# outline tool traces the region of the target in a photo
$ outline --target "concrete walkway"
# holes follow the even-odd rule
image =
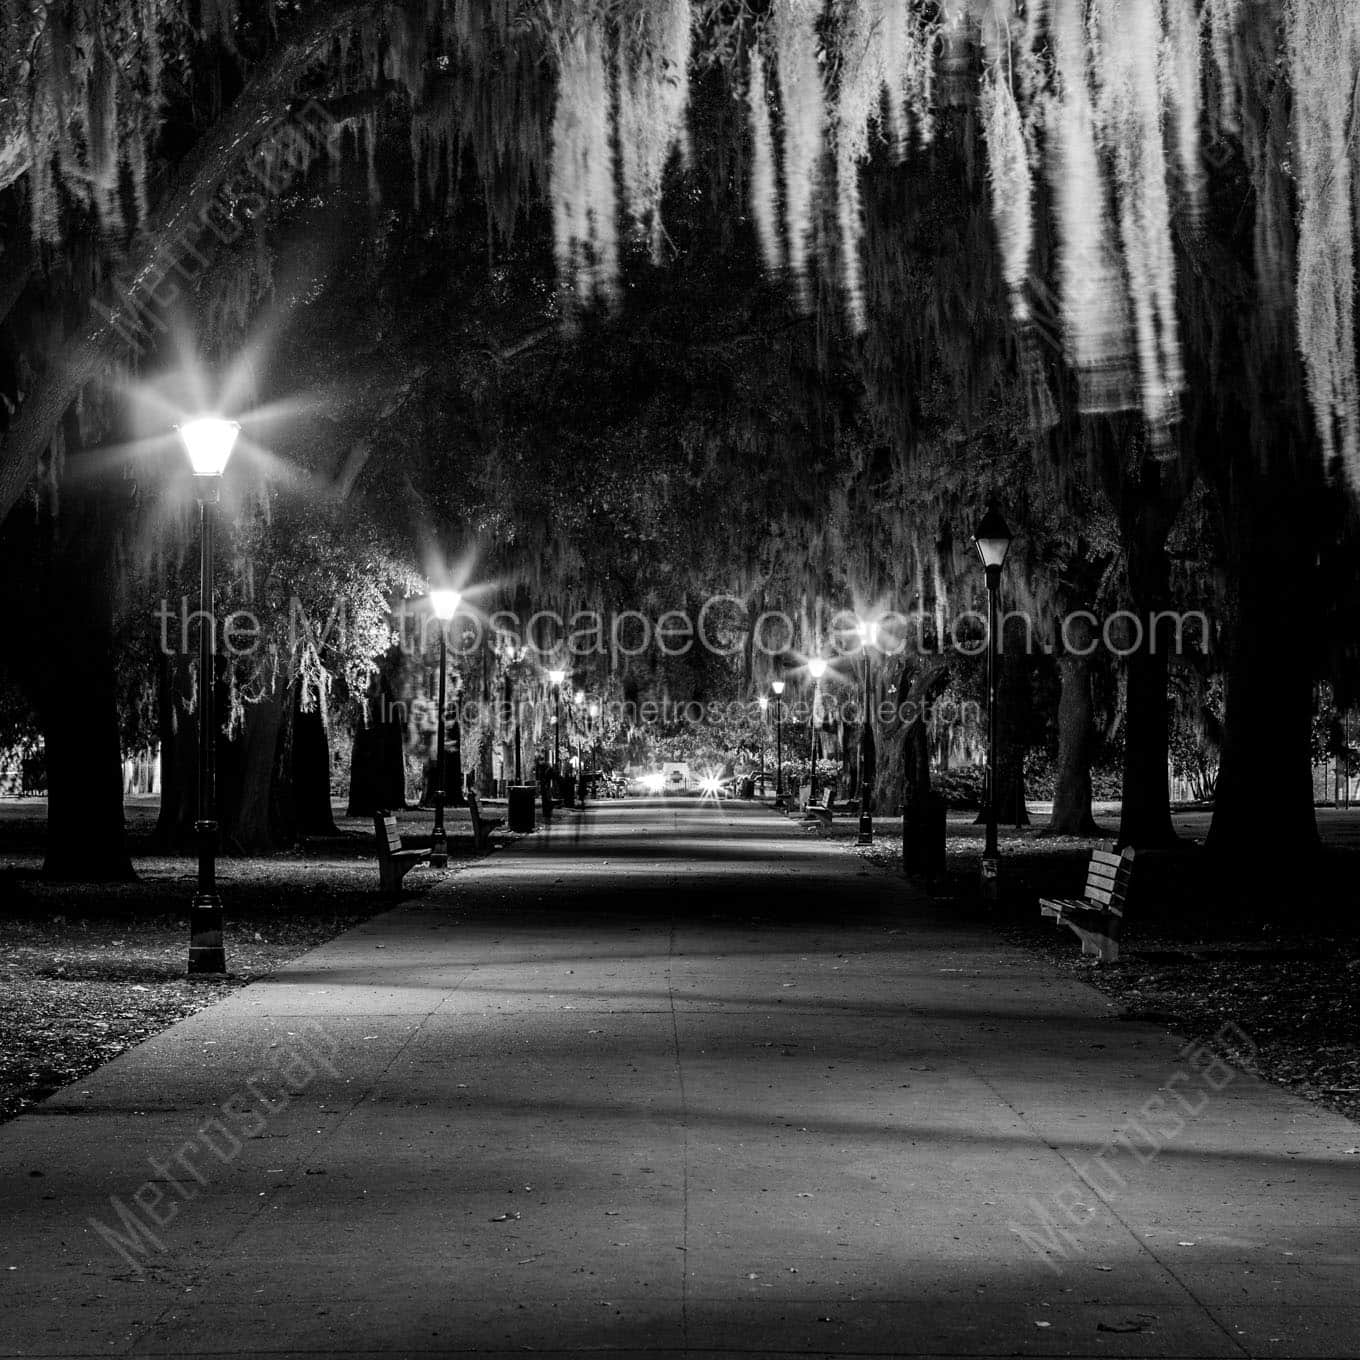
[[[1153,1025],[1121,1022],[1103,997],[906,894],[900,882],[758,808],[695,802],[602,804],[451,876],[412,875],[416,898],[135,1049],[0,1131],[0,1355],[798,1355],[1353,1356],[1360,1352],[1360,1127],[1224,1067]]]

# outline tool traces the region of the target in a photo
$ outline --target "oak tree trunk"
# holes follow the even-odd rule
[[[275,774],[284,719],[285,695],[277,692],[257,702],[246,704],[241,728],[226,745],[224,759],[219,762],[218,809],[223,846],[229,853],[250,855],[271,853],[280,846],[275,831]]]
[[[1181,501],[1158,463],[1145,463],[1139,483],[1124,494],[1120,518],[1127,568],[1130,613],[1138,620],[1124,646],[1130,649],[1126,662],[1125,742],[1122,790],[1122,807],[1118,844],[1136,849],[1165,848],[1178,843],[1170,812],[1169,755],[1170,705],[1168,691],[1169,658],[1174,632],[1170,619],[1157,620],[1170,603],[1169,566],[1165,542]]]
[[[313,693],[311,710],[303,710],[300,687],[293,718],[292,761],[292,788],[298,831],[305,835],[338,835],[331,800],[331,773],[326,701],[325,694]]]
[[[379,811],[399,811],[406,806],[405,789],[404,729],[388,678],[380,673],[371,683],[361,720],[355,726],[352,744],[350,782],[347,814],[351,816],[370,816]]]
[[[1094,836],[1101,833],[1092,811],[1091,759],[1094,743],[1090,661],[1088,657],[1069,653],[1059,658],[1060,693],[1058,713],[1058,749],[1053,811],[1049,824],[1040,835]]]
[[[54,666],[41,708],[48,780],[48,833],[43,875],[50,880],[93,882],[129,881],[136,878],[125,844],[123,802],[122,759],[112,641],[109,635],[93,636],[67,616],[80,654],[59,658]]]
[[[1316,854],[1319,842],[1313,801],[1311,735],[1313,696],[1310,651],[1299,641],[1316,635],[1315,602],[1320,596],[1312,532],[1319,519],[1312,483],[1301,477],[1266,474],[1255,468],[1242,468],[1225,492],[1230,566],[1223,746],[1208,846],[1222,868],[1250,867],[1238,885],[1274,892],[1278,875],[1295,881]]]

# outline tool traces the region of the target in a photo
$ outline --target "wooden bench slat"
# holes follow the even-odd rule
[[[1127,864],[1132,858],[1131,852],[1119,852],[1096,849],[1091,852],[1091,862],[1116,867]]]
[[[1122,914],[1125,898],[1123,893],[1116,894],[1093,888],[1088,888],[1085,894],[1087,905],[1097,904],[1111,912]]]
[[[1040,904],[1041,909],[1045,915],[1060,917],[1070,911],[1082,909],[1088,905],[1084,899],[1041,899]]]
[[[1088,886],[1101,888],[1108,890],[1126,886],[1130,878],[1129,874],[1120,872],[1108,873],[1103,870],[1094,868],[1088,872],[1087,881]]]

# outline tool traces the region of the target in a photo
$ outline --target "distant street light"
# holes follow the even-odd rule
[[[992,506],[977,527],[973,541],[985,570],[988,596],[988,641],[987,664],[988,714],[987,809],[986,833],[981,872],[984,895],[994,898],[999,896],[999,874],[997,758],[997,677],[1000,640],[998,636],[998,596],[1002,569],[1012,541],[1011,530],[998,510]]]
[[[870,845],[873,841],[873,786],[876,775],[875,749],[871,718],[872,698],[871,694],[872,664],[871,650],[877,643],[879,624],[874,620],[861,620],[856,627],[864,652],[864,708],[861,729],[860,766],[860,811],[857,845]]]
[[[554,690],[554,777],[560,784],[561,776],[560,741],[561,717],[561,689],[566,677],[565,669],[555,668],[547,673]]]
[[[586,700],[585,690],[577,689],[574,694],[573,699],[574,710],[573,715],[573,731],[575,736],[576,754],[578,765],[576,772],[579,778],[584,769],[584,738],[582,717]]]
[[[434,823],[431,841],[430,864],[434,867],[446,867],[448,861],[447,842],[444,817],[446,796],[445,752],[447,641],[447,625],[455,616],[461,602],[460,591],[442,588],[429,591],[431,607],[440,625],[440,650],[438,688],[437,740],[435,768]]]
[[[809,745],[811,765],[809,795],[809,802],[817,803],[818,785],[818,763],[820,739],[817,729],[817,714],[820,695],[820,683],[828,668],[828,663],[823,657],[813,657],[808,662],[808,670],[814,682],[813,697],[809,719],[810,741]]]
[[[216,891],[215,870],[218,824],[215,818],[215,617],[213,611],[213,588],[215,505],[219,502],[221,479],[240,432],[239,423],[215,417],[199,417],[177,428],[193,471],[200,518],[200,614],[198,706],[198,793],[195,831],[198,847],[197,889],[190,908],[190,943],[187,970],[190,975],[225,973],[222,903]]]
[[[761,721],[759,751],[759,772],[760,794],[762,800],[765,789],[765,734],[768,718],[769,698],[762,694],[757,700],[761,715]]]
[[[776,723],[776,791],[775,810],[786,811],[787,806],[782,779],[782,697],[785,687],[785,680],[777,679],[771,682],[771,689],[775,697]]]

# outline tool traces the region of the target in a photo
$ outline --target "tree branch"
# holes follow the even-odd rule
[[[296,81],[336,34],[375,10],[371,0],[340,0],[284,36],[250,78],[231,107],[188,154],[131,256],[124,294],[69,338],[21,409],[10,430],[0,465],[0,521],[7,515],[24,490],[57,425],[82,388],[127,347],[127,333],[141,330],[132,300],[152,297],[174,266],[183,264],[186,245],[197,237],[221,187],[256,148],[286,110]]]

